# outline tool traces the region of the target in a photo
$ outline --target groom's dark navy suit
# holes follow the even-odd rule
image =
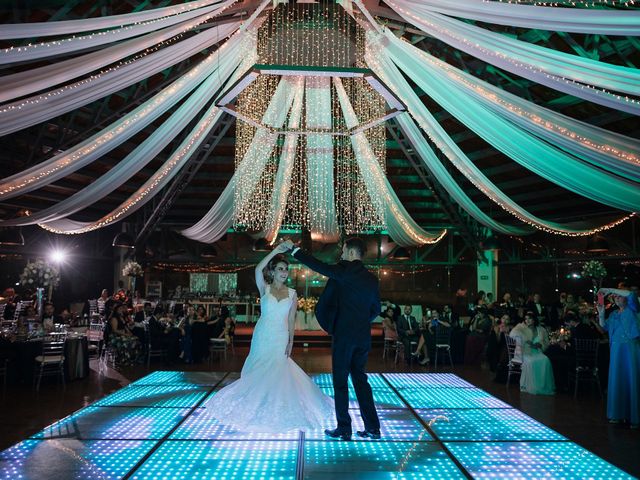
[[[333,336],[332,349],[334,397],[338,428],[341,432],[351,434],[351,419],[348,412],[348,376],[351,376],[364,424],[365,429],[371,431],[379,431],[380,426],[371,390],[365,371],[368,355],[371,348],[371,322],[381,311],[378,283],[378,279],[366,269],[361,261],[341,261],[335,265],[328,265],[301,250],[296,250],[293,256],[315,271],[329,278],[325,289],[319,299],[316,309],[316,316],[321,326]]]

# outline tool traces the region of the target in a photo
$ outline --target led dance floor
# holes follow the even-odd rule
[[[72,479],[270,479],[421,479],[490,478],[629,479],[633,477],[510,406],[452,374],[371,374],[370,379],[381,421],[382,441],[355,439],[350,443],[326,438],[321,430],[302,433],[261,434],[242,432],[206,419],[200,405],[223,386],[237,378],[239,374],[157,371],[50,426],[28,439],[0,453],[0,477],[8,479]],[[354,432],[362,427],[352,386],[350,392]],[[324,392],[332,394],[330,374],[312,376]]]

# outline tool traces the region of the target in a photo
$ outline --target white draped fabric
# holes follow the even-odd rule
[[[217,70],[213,64],[209,70],[209,76],[185,102],[157,129],[140,144],[125,158],[89,185],[71,196],[49,208],[41,210],[29,216],[1,222],[0,225],[25,225],[41,223],[46,223],[66,217],[83,209],[107,195],[123,184],[155,158],[191,121],[208,101],[216,90],[221,86]],[[237,62],[239,57],[234,57]]]
[[[357,163],[368,193],[374,207],[377,211],[379,217],[384,219],[389,234],[396,243],[402,246],[412,246],[435,243],[439,241],[446,234],[446,230],[433,234],[424,230],[413,220],[397,197],[381,167],[364,133],[351,134],[352,144]],[[334,81],[341,108],[348,128],[354,128],[358,122],[357,117],[340,79],[335,76]]]
[[[560,234],[589,234],[584,225],[563,225],[538,218],[521,207],[490,181],[460,149],[427,109],[393,63],[386,56],[385,48],[380,43],[376,43],[367,50],[376,54],[367,54],[368,65],[388,84],[393,84],[396,93],[407,106],[410,114],[415,118],[422,129],[460,172],[492,201],[522,221],[543,230]],[[398,116],[398,122],[429,170],[460,206],[479,222],[495,231],[510,234],[527,234],[527,229],[508,226],[496,222],[480,210],[449,174],[426,143],[411,119],[404,116]],[[466,98],[459,98],[462,104],[466,103]]]
[[[335,207],[334,170],[334,150],[333,139],[330,134],[308,134],[306,152],[307,158],[308,186],[308,205],[310,228],[312,239],[325,243],[332,243],[337,242],[340,236]],[[331,89],[331,77],[309,77],[306,82],[306,127],[310,130],[330,130],[332,126]]]
[[[240,52],[241,36],[236,35],[223,45],[218,52],[213,53],[205,60],[139,107],[83,142],[33,167],[0,181],[0,198],[10,198],[36,189],[64,177],[88,164],[121,144],[168,110],[184,97],[206,78],[213,68],[219,65],[226,68],[238,61],[237,57]]]
[[[174,26],[125,42],[101,50],[36,68],[13,74],[0,77],[0,103],[27,95],[65,82],[106,66],[173,37],[185,29],[185,24]],[[231,27],[227,24],[223,28],[224,33],[228,33]],[[188,23],[196,25],[197,19]],[[220,39],[219,30],[216,34],[216,38]],[[237,23],[232,27],[237,27]]]
[[[122,220],[142,207],[167,185],[188,161],[200,146],[211,130],[224,113],[216,107],[212,106],[193,129],[167,161],[133,194],[125,201],[120,204],[116,209],[93,222],[81,222],[66,218],[39,224],[39,226],[49,231],[60,234],[78,234],[98,229]]]
[[[408,21],[428,34],[452,46],[484,61],[541,84],[586,100],[640,116],[640,104],[612,91],[640,96],[640,73],[637,69],[614,65],[557,51],[518,40],[433,12],[418,12],[411,6],[401,7],[393,0],[389,0],[389,5]]]
[[[38,225],[41,227],[58,234],[77,234],[98,229],[123,219],[135,212],[149,201],[166,186],[184,166],[206,138],[223,114],[223,112],[213,104],[162,166],[135,192],[115,209],[94,222],[83,222],[72,220],[66,218]],[[227,77],[237,60],[243,59],[243,63],[227,81],[226,88],[234,84],[254,63],[255,44],[250,40],[254,37],[246,37],[240,53],[234,57],[228,68],[215,73],[220,76],[221,81]]]
[[[64,55],[135,37],[162,29],[166,32],[174,32],[156,43],[162,41],[172,36],[187,32],[202,23],[218,15],[228,8],[235,0],[228,0],[222,4],[205,8],[139,25],[124,27],[112,30],[50,42],[35,43],[27,46],[8,48],[0,51],[0,64],[4,64],[16,62],[27,62],[42,58]]]
[[[190,228],[180,231],[183,235],[191,239],[206,243],[213,243],[223,236],[232,225],[239,206],[244,207],[251,197],[257,185],[276,140],[277,135],[271,133],[261,127],[256,133],[245,155],[224,191],[204,217]],[[284,77],[280,82],[271,100],[263,117],[263,123],[278,128],[282,126],[295,98],[301,98],[304,85],[302,78],[298,77]]]
[[[452,66],[418,49],[412,49],[422,62],[422,66],[440,77],[443,82],[455,82],[457,86],[479,103],[537,136],[592,164],[623,177],[627,176],[640,182],[640,140],[615,133],[566,116],[505,91]]]
[[[74,33],[115,28],[127,25],[136,24],[165,17],[177,15],[199,8],[220,3],[220,0],[198,0],[178,5],[124,14],[83,19],[62,21],[9,24],[0,25],[0,40],[26,38],[32,38],[70,34]]]
[[[429,71],[416,62],[414,56],[407,53],[407,43],[394,37],[392,33],[387,31],[387,51],[391,59],[431,97],[464,124],[497,149],[531,171],[561,186],[586,197],[622,210],[635,211],[640,203],[640,189],[636,183],[616,176],[583,162],[534,136],[476,102],[466,99],[462,90],[457,90],[458,95],[452,95],[453,84],[443,84]]]
[[[258,128],[251,142],[243,159],[238,166],[236,173],[238,178],[235,194],[235,208],[237,217],[241,216],[241,212],[250,205],[256,188],[264,171],[267,162],[272,154],[278,135],[264,128]],[[304,84],[301,77],[282,77],[270,101],[262,120],[262,124],[278,129],[282,127],[295,97]]]
[[[189,39],[180,42],[119,67],[67,86],[4,105],[0,109],[0,135],[5,135],[42,122],[48,119],[70,111],[104,97],[142,80],[186,59],[200,51],[217,43],[238,28],[237,22],[205,31]],[[217,59],[223,52],[213,52],[208,58]]]
[[[294,133],[286,133],[284,143],[280,158],[265,228],[261,236],[273,243],[276,239],[286,212],[287,201],[291,187],[294,163],[298,146],[299,135]],[[294,130],[299,128],[301,119],[303,102],[304,89],[299,89],[296,93],[293,103],[289,119],[289,129]]]
[[[435,12],[455,17],[475,20],[493,24],[554,31],[608,35],[640,36],[640,12],[629,10],[607,10],[601,9],[552,7],[482,0],[392,0],[396,5],[406,9],[410,8],[418,12]]]

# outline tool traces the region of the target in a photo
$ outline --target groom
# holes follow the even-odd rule
[[[365,371],[368,355],[371,348],[371,322],[381,311],[377,278],[366,269],[362,261],[365,251],[365,245],[361,238],[350,238],[344,242],[341,259],[336,265],[327,265],[293,245],[291,241],[285,242],[296,259],[329,279],[316,307],[316,315],[319,323],[333,337],[332,346],[333,381],[337,428],[333,430],[325,430],[326,435],[344,440],[351,440],[352,433],[350,416],[348,412],[349,399],[348,376],[351,375],[365,430],[356,432],[360,437],[380,439],[380,424],[374,404],[372,392]]]

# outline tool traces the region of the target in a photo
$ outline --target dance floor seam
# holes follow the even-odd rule
[[[440,478],[634,478],[516,409],[452,374],[371,374],[370,379],[381,422],[382,440],[374,441],[354,436],[350,443],[324,437],[322,428],[308,432],[258,433],[242,432],[208,418],[202,406],[210,396],[238,376],[221,372],[162,372],[155,372],[68,416],[29,438],[0,453],[0,478],[118,478],[145,479],[150,478],[228,479],[315,478],[322,479],[373,478],[433,479]],[[363,428],[353,389],[350,385],[349,396],[354,431]],[[333,394],[327,373],[311,376],[325,393]]]

